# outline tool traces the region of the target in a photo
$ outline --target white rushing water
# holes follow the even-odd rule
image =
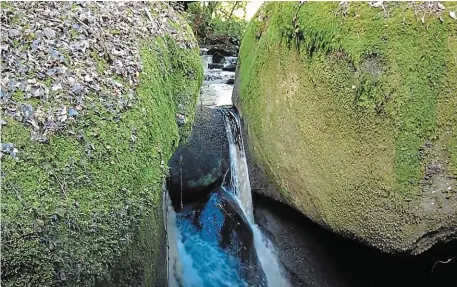
[[[232,127],[236,129],[240,126],[238,117],[230,111],[226,111],[225,117],[226,119],[226,129],[229,146],[230,159],[231,179],[230,185],[250,223],[254,221],[253,214],[252,197],[247,164],[245,157],[241,133],[232,131]]]
[[[267,279],[268,286],[273,287],[282,286],[287,287],[289,285],[281,269],[278,259],[278,254],[274,245],[261,231],[258,225],[254,221],[251,189],[248,170],[247,162],[244,149],[243,139],[241,133],[241,127],[238,115],[227,110],[225,114],[227,136],[229,144],[231,177],[231,187],[235,194],[237,200],[247,218],[253,233],[255,249],[261,265]]]
[[[227,80],[234,78],[235,74],[234,72],[226,71],[222,71],[222,69],[208,69],[208,65],[212,60],[212,55],[202,55],[202,64],[204,68],[204,75],[205,79],[202,85],[201,90],[200,96],[198,102],[200,105],[212,107],[218,106],[231,105],[232,103],[231,98],[233,89],[233,85],[226,84]],[[233,57],[226,57],[225,65],[232,63],[237,58]]]

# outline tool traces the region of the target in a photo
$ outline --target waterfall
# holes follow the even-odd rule
[[[249,221],[254,222],[253,215],[252,197],[248,171],[247,163],[244,151],[243,141],[240,129],[240,123],[238,115],[231,109],[227,108],[223,110],[226,121],[226,127],[227,137],[229,144],[230,162],[231,180],[230,185]]]
[[[281,271],[281,268],[277,258],[277,252],[272,242],[263,234],[258,226],[254,221],[251,189],[247,164],[241,130],[241,126],[239,117],[236,111],[232,108],[225,108],[223,110],[226,121],[226,131],[229,144],[231,177],[230,186],[236,198],[244,213],[253,232],[255,249],[261,265],[267,279],[268,286],[273,287],[279,286],[284,287],[289,286],[288,282]]]

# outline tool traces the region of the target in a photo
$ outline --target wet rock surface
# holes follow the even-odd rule
[[[229,157],[228,146],[223,115],[218,109],[201,106],[196,109],[195,122],[188,142],[179,147],[170,160],[170,174],[169,189],[173,202],[180,201],[182,192],[183,201],[197,199],[209,192],[214,186],[222,183],[224,176],[229,168]]]
[[[207,49],[201,49],[203,67],[205,71],[205,80],[200,92],[199,105],[196,109],[195,121],[192,129],[192,133],[187,143],[182,144],[173,155],[169,163],[170,167],[169,192],[174,204],[181,199],[185,201],[198,199],[210,192],[216,186],[221,184],[229,168],[229,157],[228,144],[223,114],[216,106],[230,105],[235,73],[221,69],[226,65],[232,65],[238,59],[234,57],[226,57],[217,52],[212,55],[207,54]],[[222,63],[215,63],[215,56],[217,62],[222,60]]]
[[[212,63],[221,63],[221,64],[225,62],[226,60],[226,59],[223,55],[219,53],[215,53],[212,57]]]
[[[229,64],[229,65],[222,67],[223,72],[224,71],[228,71],[235,72],[236,68],[236,64]]]
[[[228,79],[225,83],[225,84],[234,85],[235,81],[235,79],[233,78]]]
[[[344,282],[342,277],[334,270],[332,265],[325,258],[323,250],[317,237],[314,232],[315,227],[308,219],[304,218],[297,212],[280,203],[257,195],[254,197],[255,201],[255,219],[257,223],[261,228],[276,244],[279,254],[279,258],[289,276],[289,280],[292,286],[351,286]],[[307,228],[310,224],[314,229],[310,231]]]
[[[436,246],[421,255],[390,255],[368,247],[351,240],[345,239],[323,228],[305,217],[297,211],[292,209],[286,205],[261,195],[256,195],[254,199],[255,205],[255,219],[257,223],[276,245],[279,253],[279,259],[289,274],[289,280],[293,286],[353,286],[360,287],[371,286],[375,287],[394,286],[421,286],[425,287],[434,286],[447,287],[454,286],[457,281],[457,261],[454,257],[457,253],[457,242],[453,242]]]
[[[236,56],[238,51],[238,47],[232,44],[218,44],[213,46],[208,49],[207,54],[210,55],[220,54],[224,56]]]
[[[221,69],[225,66],[223,64],[219,63],[209,63],[208,66],[209,69]]]

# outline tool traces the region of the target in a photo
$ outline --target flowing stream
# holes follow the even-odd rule
[[[261,265],[267,279],[268,286],[289,286],[282,273],[277,257],[277,253],[274,246],[268,238],[264,236],[257,225],[254,221],[251,188],[249,178],[248,168],[244,149],[244,145],[241,130],[241,126],[239,116],[233,109],[225,108],[226,128],[228,137],[230,156],[230,165],[232,177],[231,185],[238,202],[246,216],[253,233],[255,249]]]
[[[197,287],[206,286],[268,286],[273,287],[289,285],[282,272],[274,246],[262,233],[254,221],[251,189],[247,164],[244,149],[239,116],[236,110],[231,105],[231,94],[234,86],[225,84],[226,80],[234,77],[234,72],[225,72],[219,69],[209,70],[205,67],[212,57],[204,55],[202,61],[205,68],[205,81],[201,91],[200,104],[220,109],[224,116],[230,156],[230,174],[220,187],[214,189],[204,200],[194,203],[186,203],[181,210],[175,211],[168,196],[165,200],[169,253],[168,258],[169,286]],[[236,59],[228,58],[227,63]]]

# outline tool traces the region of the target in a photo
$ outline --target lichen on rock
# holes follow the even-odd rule
[[[244,119],[252,153],[263,170],[281,191],[280,197],[318,223],[348,237],[355,238],[387,252],[403,252],[418,253],[430,248],[434,243],[455,239],[457,234],[457,96],[457,21],[448,15],[456,5],[432,3],[312,3],[265,3],[250,23],[241,46],[234,100]]]
[[[177,145],[189,135],[198,94],[203,75],[196,42],[186,22],[166,3],[114,2],[107,3],[89,2],[2,2],[1,17],[2,59],[1,100],[2,131],[2,159],[1,229],[2,235],[2,283],[6,286],[92,286],[96,285],[123,286],[136,282],[145,286],[155,286],[166,281],[166,275],[154,273],[164,264],[155,260],[163,247],[162,184],[167,171],[166,164]],[[185,124],[177,124],[177,114],[186,116]]]

